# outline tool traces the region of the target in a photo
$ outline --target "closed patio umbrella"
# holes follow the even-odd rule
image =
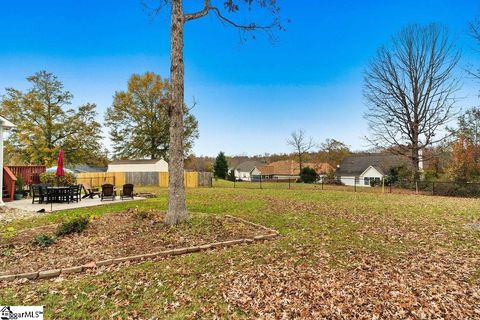
[[[64,151],[60,149],[57,161],[57,169],[55,175],[58,177],[63,176],[65,175],[64,166]]]
[[[57,178],[57,185],[59,185],[59,180],[58,178],[63,176],[65,175],[64,164],[64,151],[62,150],[60,150],[58,155],[56,173],[55,171],[55,175]],[[51,206],[51,211],[53,211],[53,201],[50,202]]]

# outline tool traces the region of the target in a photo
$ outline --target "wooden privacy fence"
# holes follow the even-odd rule
[[[81,173],[77,174],[76,179],[78,184],[88,184],[92,187],[98,187],[104,184],[112,184],[116,186],[122,186],[125,182],[125,174],[117,172],[89,172],[87,173]]]
[[[88,184],[93,187],[98,187],[106,183],[112,184],[119,187],[126,183],[131,183],[138,186],[151,186],[168,187],[168,172],[92,172],[90,173],[79,173],[77,176],[77,183],[82,184]],[[212,186],[212,172],[184,172],[184,183],[187,188],[208,187]]]

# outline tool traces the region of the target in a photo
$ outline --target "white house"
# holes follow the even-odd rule
[[[366,154],[362,155],[356,155],[345,157],[337,168],[336,173],[337,179],[345,185],[354,186],[352,185],[369,187],[373,184],[380,184],[383,178],[389,175],[391,169],[404,166],[408,166],[406,159],[400,156],[385,154]]]
[[[168,164],[165,160],[161,159],[152,159],[154,160],[147,159],[141,160],[114,160],[108,164],[107,172],[168,172]]]
[[[256,161],[245,161],[236,166],[233,170],[234,170],[236,180],[248,181],[252,181],[252,176],[256,174],[255,173],[256,168],[260,163]]]

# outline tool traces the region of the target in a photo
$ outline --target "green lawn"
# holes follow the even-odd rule
[[[0,285],[0,305],[44,305],[48,318],[67,319],[107,318],[111,316],[123,318],[230,318],[372,318],[375,314],[381,318],[417,318],[433,316],[452,318],[480,318],[480,230],[465,228],[465,224],[480,220],[480,200],[410,195],[292,189],[258,189],[217,187],[187,190],[189,211],[221,215],[230,214],[276,229],[283,235],[276,240],[148,262],[112,269],[110,273],[84,274],[65,279]],[[1,227],[5,235],[22,229],[61,221],[75,215],[100,215],[123,210],[127,207],[166,209],[166,189],[144,188],[159,195],[155,199],[54,213],[37,219],[18,221]]]

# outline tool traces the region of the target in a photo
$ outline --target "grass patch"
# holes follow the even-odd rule
[[[7,286],[0,291],[0,300],[6,304],[44,304],[48,318],[136,318],[233,318],[282,317],[274,310],[286,311],[284,317],[302,317],[291,312],[301,310],[308,317],[322,316],[322,312],[337,312],[346,319],[355,310],[356,317],[369,310],[384,310],[383,318],[401,311],[405,314],[431,314],[447,318],[475,318],[472,307],[479,304],[478,297],[467,292],[478,291],[480,242],[480,233],[463,225],[480,220],[480,202],[476,199],[468,199],[366,192],[308,189],[300,184],[289,190],[283,184],[274,189],[232,188],[227,182],[223,188],[187,189],[187,200],[192,219],[171,234],[174,239],[186,230],[198,236],[210,232],[214,226],[208,219],[212,216],[234,215],[280,231],[282,237],[274,241],[192,254],[171,259],[135,264],[109,274],[85,275],[58,282],[39,282]],[[167,189],[147,188],[136,189],[157,194],[156,198],[60,212],[1,226],[3,236],[7,235],[6,228],[13,228],[15,235],[28,228],[62,222],[80,216],[101,217],[118,214],[130,208],[141,212],[135,221],[138,228],[150,220],[150,212],[166,210]],[[438,303],[438,298],[448,302],[449,308],[441,311],[428,308]],[[233,232],[238,228],[226,226],[222,232]],[[300,297],[303,303],[295,306],[295,301]],[[328,305],[335,305],[337,309],[329,310]],[[319,305],[326,308],[316,310]],[[344,301],[344,307],[337,301]]]

